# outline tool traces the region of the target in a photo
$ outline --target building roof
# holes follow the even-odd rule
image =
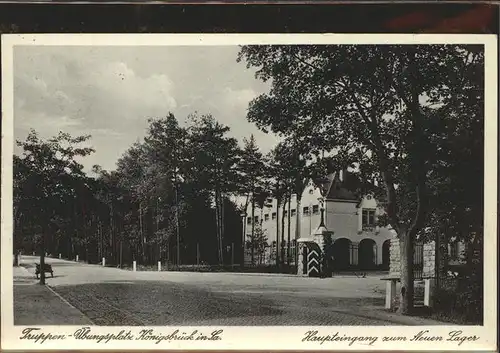
[[[348,189],[347,184],[350,177],[350,173],[344,170],[343,173],[343,177],[341,181],[340,176],[340,172],[335,172],[329,175],[327,179],[331,180],[326,197],[326,199],[330,199],[350,201],[355,201],[355,202],[359,201],[359,197],[356,196],[353,190]]]

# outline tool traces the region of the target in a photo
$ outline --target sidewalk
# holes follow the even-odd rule
[[[391,322],[395,325],[425,326],[446,325],[453,325],[455,324],[446,322],[434,320],[434,319],[417,316],[408,316],[399,314],[395,312],[390,312],[381,307],[365,307],[365,312],[364,310],[363,315],[369,318],[380,319],[385,320]]]
[[[45,285],[39,285],[34,275],[22,267],[14,267],[14,286],[13,290],[14,294],[14,325],[92,325],[92,323],[88,318],[57,294],[49,287]]]
[[[20,266],[16,267],[13,267],[13,283],[14,285],[19,284],[33,284],[37,282],[36,277],[34,272],[30,272],[27,268]]]

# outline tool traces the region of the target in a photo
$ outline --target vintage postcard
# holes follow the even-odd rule
[[[2,36],[2,138],[1,337],[3,349],[41,350],[95,349],[354,350],[497,350],[497,37],[490,35],[359,35],[307,34],[232,35],[179,34],[12,34]]]

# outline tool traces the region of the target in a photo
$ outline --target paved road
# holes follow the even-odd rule
[[[223,273],[155,272],[135,272],[48,258],[46,263],[51,263],[54,269],[54,278],[47,278],[47,284],[97,325],[386,325],[401,324],[410,325],[437,324],[426,320],[400,317],[383,311],[384,284],[378,277],[356,278],[350,277],[323,279],[288,276]],[[39,259],[25,255],[20,263],[34,274],[34,263]]]

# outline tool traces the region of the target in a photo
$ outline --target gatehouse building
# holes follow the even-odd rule
[[[389,270],[391,240],[395,235],[394,231],[386,227],[377,227],[377,218],[384,212],[375,199],[370,194],[359,197],[348,187],[351,174],[345,170],[332,173],[325,178],[323,185],[317,186],[311,180],[305,188],[299,201],[296,195],[292,195],[290,202],[280,204],[278,209],[276,199],[269,198],[262,209],[255,205],[254,216],[252,220],[252,204],[247,206],[244,228],[247,242],[245,254],[245,264],[252,264],[251,235],[253,226],[255,232],[258,228],[262,229],[261,235],[254,245],[253,264],[276,264],[276,253],[283,245],[286,261],[295,265],[299,258],[299,244],[309,241],[316,233],[320,224],[322,210],[324,214],[324,226],[332,236],[333,265],[336,271],[353,269],[368,270],[378,269],[383,270]],[[297,213],[299,218],[299,232],[296,232],[297,226]]]

